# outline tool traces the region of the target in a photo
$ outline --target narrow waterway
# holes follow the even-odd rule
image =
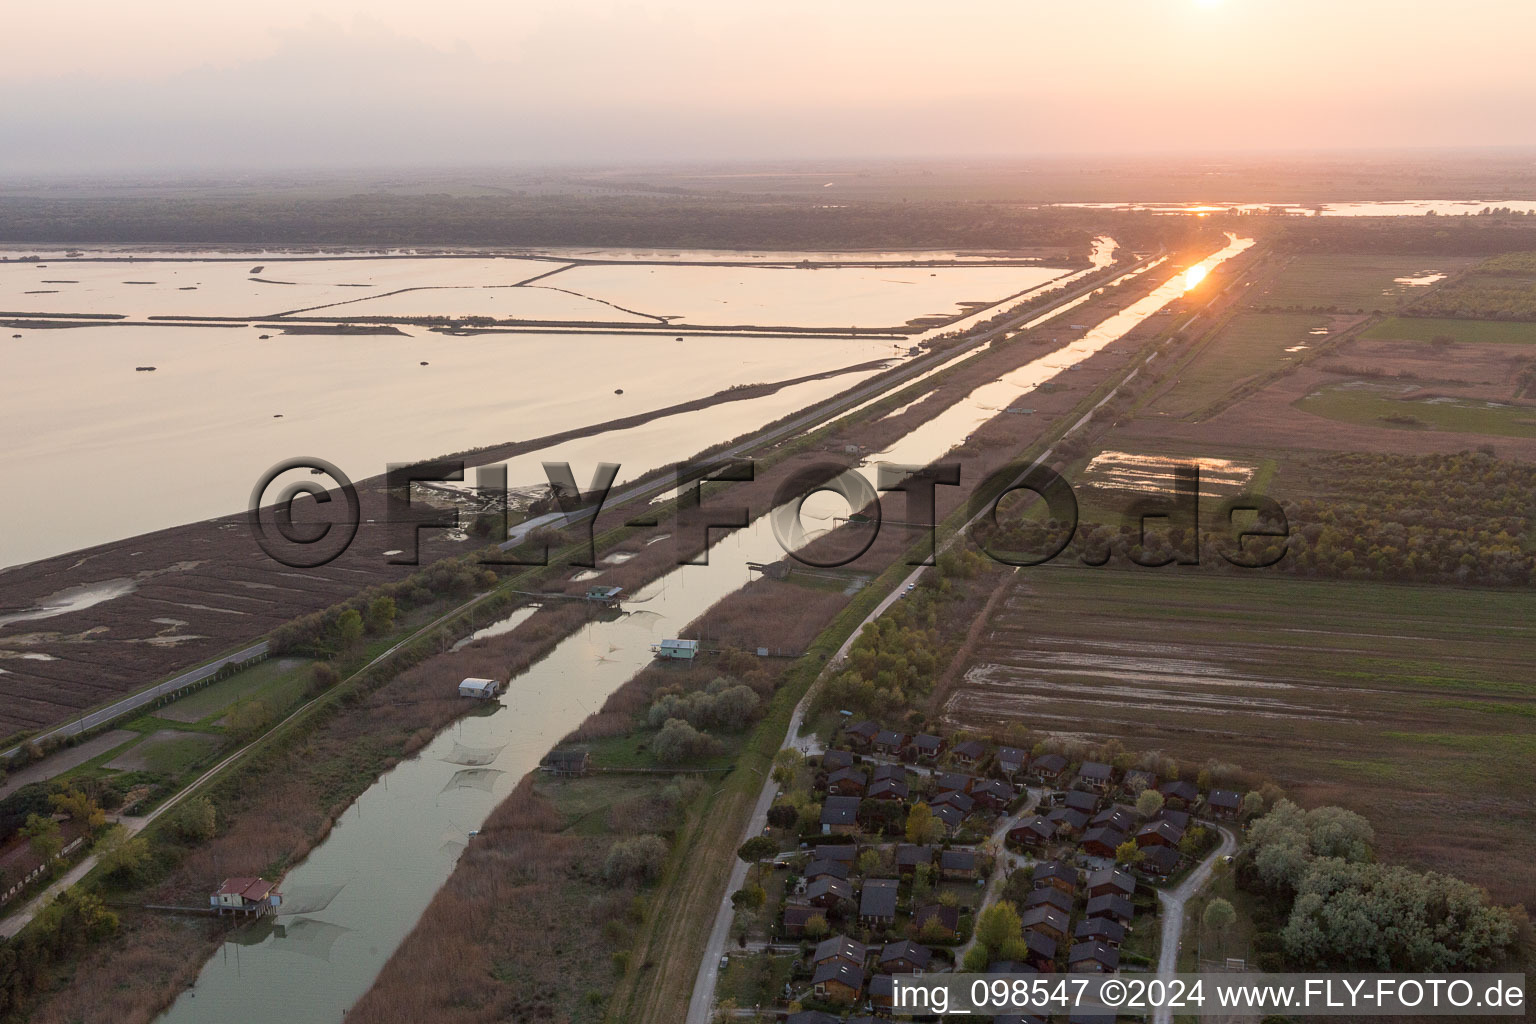
[[[711,548],[708,566],[682,566],[630,597],[621,616],[591,623],[511,682],[494,713],[469,717],[450,726],[420,753],[383,776],[350,807],[328,838],[282,881],[291,912],[271,924],[243,931],[206,965],[195,983],[162,1018],[168,1024],[337,1022],[369,986],[450,873],[470,834],[548,750],[652,659],[649,645],[678,631],[748,580],[747,562],[769,562],[783,554],[766,515]],[[1017,394],[1025,381],[1042,382],[1117,339],[1185,291],[1180,277],[1086,332],[1071,348],[1036,359],[1000,381],[981,386],[931,423],[919,428],[882,457],[899,462],[932,461],[959,442],[998,403],[989,388]],[[1211,267],[1252,244],[1236,240],[1201,265]]]

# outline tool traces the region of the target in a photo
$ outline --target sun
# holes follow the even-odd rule
[[[1197,264],[1188,268],[1184,275],[1184,290],[1187,292],[1198,286],[1204,279],[1207,276],[1208,270],[1205,266]]]

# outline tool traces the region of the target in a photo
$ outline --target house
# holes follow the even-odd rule
[[[1147,877],[1160,880],[1167,879],[1176,873],[1182,860],[1181,854],[1176,848],[1158,845],[1142,846],[1142,856],[1136,867]]]
[[[878,726],[874,722],[866,720],[850,726],[845,732],[850,744],[862,750],[868,750],[873,743],[876,736],[879,732]]]
[[[932,952],[926,946],[906,940],[886,944],[880,951],[878,965],[882,972],[890,974],[902,974],[921,973],[927,970],[932,958]]]
[[[624,588],[617,586],[608,586],[596,585],[589,588],[583,599],[588,602],[601,605],[608,608],[618,608],[620,596]]]
[[[1098,796],[1089,792],[1078,790],[1073,790],[1064,794],[1062,805],[1066,808],[1091,816],[1097,811],[1100,801]]]
[[[1034,867],[1031,876],[1034,889],[1055,888],[1070,897],[1075,893],[1078,877],[1076,869],[1056,860],[1040,862]]]
[[[1057,833],[1061,835],[1072,836],[1080,835],[1086,828],[1089,818],[1087,814],[1067,808],[1058,808],[1050,813],[1048,820],[1052,822]]]
[[[955,745],[950,752],[956,764],[966,767],[973,767],[985,757],[987,749],[985,745],[976,740],[967,740]]]
[[[850,751],[834,749],[825,751],[821,757],[821,768],[829,774],[841,770],[851,768],[854,763],[854,756]]]
[[[1087,889],[1090,897],[1115,894],[1128,898],[1134,895],[1136,888],[1135,877],[1128,872],[1114,867],[1107,867],[1090,873],[1087,879]]]
[[[1070,914],[1073,904],[1073,896],[1053,886],[1047,885],[1030,891],[1025,898],[1023,907],[1027,910],[1042,906],[1049,906],[1064,914]]]
[[[1157,788],[1158,782],[1156,775],[1151,772],[1140,769],[1128,770],[1123,781],[1123,787],[1125,791],[1133,796],[1139,795],[1142,791]]]
[[[866,778],[865,773],[855,768],[847,767],[832,772],[827,778],[826,791],[832,795],[860,797],[864,792],[866,787]]]
[[[869,998],[871,1003],[875,1008],[888,1010],[894,1007],[894,977],[890,975],[876,975],[869,980]]]
[[[1178,800],[1183,807],[1193,807],[1198,800],[1199,792],[1194,783],[1181,780],[1172,780],[1159,786],[1158,791],[1167,800]]]
[[[1022,820],[1008,832],[1008,840],[1020,846],[1029,847],[1039,847],[1051,841],[1055,835],[1055,824],[1038,815],[1034,815]]]
[[[1001,811],[1007,808],[1016,795],[1012,786],[1000,780],[986,779],[974,783],[969,794],[977,804],[993,811]]]
[[[813,881],[825,877],[829,877],[846,880],[851,870],[850,865],[836,860],[814,859],[805,867],[804,876],[807,881]]]
[[[1106,917],[1128,926],[1134,918],[1135,912],[1133,904],[1123,896],[1111,894],[1091,898],[1088,902],[1085,911],[1085,917]]]
[[[570,748],[552,750],[540,763],[541,770],[563,778],[571,778],[585,776],[591,769],[591,754],[585,750]]]
[[[1069,919],[1068,914],[1051,905],[1041,905],[1024,910],[1021,915],[1021,923],[1024,931],[1034,931],[1048,936],[1059,943],[1065,941],[1068,937]]]
[[[958,907],[939,904],[931,904],[918,909],[913,916],[913,927],[918,935],[923,936],[942,934],[947,940],[957,936],[958,932],[960,913]]]
[[[906,738],[904,733],[896,732],[889,730],[881,730],[876,735],[873,741],[874,750],[878,753],[890,756],[899,756]]]
[[[978,873],[976,852],[969,850],[951,849],[942,851],[940,858],[940,869],[941,877],[946,880],[965,881],[974,880]]]
[[[1084,942],[1073,945],[1068,957],[1068,967],[1071,972],[1111,973],[1119,968],[1119,950],[1099,942]]]
[[[1242,808],[1242,797],[1235,791],[1216,789],[1211,791],[1207,797],[1207,807],[1213,816],[1225,819],[1234,819],[1238,817]]]
[[[1134,830],[1137,820],[1134,811],[1121,805],[1117,805],[1099,812],[1090,819],[1089,827],[1107,827],[1127,834]]]
[[[1009,780],[1016,782],[1019,774],[1023,772],[1028,763],[1028,754],[1019,748],[1003,747],[998,751],[996,760],[998,771]]]
[[[860,800],[855,796],[829,796],[823,804],[820,820],[823,834],[851,834],[857,831],[857,816]]]
[[[895,879],[870,879],[865,881],[860,897],[859,920],[861,924],[873,927],[889,927],[895,920],[898,898],[899,881]]]
[[[1083,836],[1080,845],[1082,851],[1090,856],[1111,859],[1115,858],[1117,847],[1126,841],[1126,833],[1104,826],[1089,829]]]
[[[816,967],[812,980],[813,990],[819,998],[830,1001],[850,1004],[858,1000],[864,988],[864,973],[862,968],[840,960],[835,960]]]
[[[838,959],[855,966],[862,966],[868,955],[868,949],[862,944],[840,935],[823,940],[818,944],[812,955],[811,961],[813,965],[819,966]]]
[[[954,792],[967,793],[976,781],[974,777],[963,773],[939,772],[933,775],[933,788],[935,793]]]
[[[933,818],[943,824],[948,834],[953,834],[963,823],[967,815],[951,803],[946,802],[932,806]]]
[[[1084,761],[1079,768],[1076,784],[1080,787],[1101,793],[1107,792],[1113,782],[1113,769],[1110,765],[1097,762],[1088,762]]]
[[[1135,838],[1138,846],[1143,848],[1154,845],[1177,848],[1184,833],[1167,820],[1155,820],[1144,825],[1136,834]]]
[[[934,848],[930,846],[921,846],[906,844],[897,845],[895,853],[895,860],[899,875],[905,877],[913,874],[919,865],[926,865],[931,866],[934,854]]]
[[[824,843],[814,847],[814,855],[816,859],[831,860],[851,865],[856,860],[858,849],[855,844],[836,844]]]
[[[807,904],[829,911],[836,909],[841,903],[851,903],[855,899],[852,884],[845,880],[830,876],[824,876],[808,883],[803,900]]]
[[[1054,939],[1037,931],[1027,931],[1022,934],[1028,951],[1026,962],[1038,971],[1054,971],[1058,945]]]
[[[943,740],[938,736],[932,734],[922,733],[912,737],[902,754],[904,759],[932,763],[943,753],[945,745]]]
[[[1073,938],[1078,942],[1097,941],[1118,949],[1124,940],[1126,929],[1124,925],[1108,917],[1086,918],[1074,928]]]
[[[865,795],[868,799],[892,802],[904,802],[910,797],[910,789],[907,783],[895,778],[888,777],[876,779],[868,788]]]
[[[1166,820],[1182,833],[1188,829],[1191,819],[1190,813],[1186,811],[1165,809],[1154,816],[1153,820]]]
[[[225,880],[221,886],[209,899],[210,906],[221,916],[227,913],[248,916],[263,916],[274,914],[282,902],[282,895],[275,890],[275,883],[266,881],[258,877],[233,877]]]
[[[652,648],[656,658],[660,659],[683,660],[693,660],[698,652],[699,642],[695,640],[672,638],[662,640]]]
[[[461,697],[467,697],[479,699],[493,699],[498,696],[501,690],[501,684],[498,680],[485,678],[464,678],[459,685],[458,692]]]
[[[974,810],[975,802],[973,798],[963,792],[955,791],[945,791],[930,801],[930,807],[936,808],[942,805],[952,806],[961,813],[962,817],[967,816]]]
[[[820,907],[792,904],[785,907],[783,912],[780,931],[785,938],[799,938],[804,934],[806,923],[814,917],[819,917],[825,920],[825,913]]]
[[[1039,783],[1046,784],[1054,784],[1058,783],[1067,770],[1068,763],[1065,757],[1059,754],[1044,754],[1031,760],[1028,770],[1029,776]]]

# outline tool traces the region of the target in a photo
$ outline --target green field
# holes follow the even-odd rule
[[[279,658],[266,660],[179,699],[157,712],[160,717],[184,723],[204,722],[219,717],[239,701],[258,700],[265,704],[275,717],[294,704],[302,695],[308,679],[310,659],[296,658]]]
[[[1361,335],[1365,338],[1379,339],[1430,341],[1439,336],[1448,336],[1461,343],[1536,344],[1536,323],[1509,322],[1438,318],[1394,317],[1372,326]]]
[[[1308,332],[1328,325],[1328,317],[1321,314],[1278,314],[1244,313],[1230,321],[1213,340],[1200,348],[1176,370],[1173,386],[1157,398],[1151,408],[1151,412],[1186,418],[1229,396],[1244,381],[1295,363],[1306,354],[1307,349],[1286,351],[1304,345],[1309,347],[1328,339]]]
[[[1390,311],[1423,295],[1427,288],[1400,284],[1396,279],[1418,277],[1426,274],[1454,272],[1472,263],[1471,259],[1445,256],[1311,255],[1296,257],[1272,284],[1250,300],[1260,306],[1317,308],[1364,312],[1377,310]]]
[[[1468,398],[1403,399],[1401,395],[1418,389],[1413,386],[1369,383],[1358,381],[1326,387],[1299,400],[1295,406],[1306,412],[1344,422],[1409,430],[1434,430],[1494,436],[1536,437],[1536,407],[1495,404]]]

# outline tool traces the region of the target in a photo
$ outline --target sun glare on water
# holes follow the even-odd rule
[[[1184,289],[1186,292],[1192,290],[1200,284],[1207,275],[1208,269],[1202,265],[1195,265],[1187,269],[1184,275]]]

